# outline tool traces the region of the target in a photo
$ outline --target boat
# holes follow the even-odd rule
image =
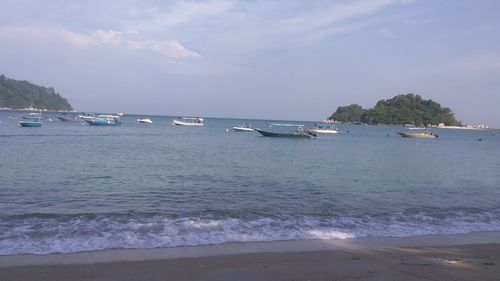
[[[270,123],[269,127],[275,126],[284,127],[304,127],[304,125],[302,124],[298,124],[282,123]]]
[[[202,126],[205,124],[203,123],[204,119],[202,118],[196,118],[188,117],[184,117],[180,119],[173,119],[171,125],[174,126]]]
[[[117,126],[121,124],[120,118],[118,116],[112,115],[97,115],[99,116],[89,119],[85,119],[85,120],[89,125],[100,126]]]
[[[121,117],[125,114],[123,112],[119,112],[118,111],[117,116]]]
[[[253,129],[258,132],[263,136],[268,137],[273,137],[294,138],[316,138],[316,134],[307,130],[305,130],[300,127],[298,130],[292,133],[288,133],[274,132],[263,130],[257,128]]]
[[[31,113],[29,115],[21,116],[23,117],[21,118],[26,119],[18,122],[19,126],[24,127],[41,127],[43,118],[41,114],[42,113]]]
[[[338,133],[338,129],[330,126],[324,127],[320,126],[318,127],[314,127],[316,128],[309,129],[309,131],[318,134],[336,134]]]
[[[255,131],[250,125],[245,123],[246,124],[239,125],[232,127],[232,130],[236,132],[253,132]]]
[[[434,132],[429,132],[426,130],[425,130],[421,132],[411,133],[398,132],[398,133],[401,137],[408,138],[428,139],[434,139],[438,137],[438,135]]]
[[[137,119],[137,122],[140,123],[144,123],[149,124],[153,123],[152,120],[146,118],[144,119]]]
[[[43,118],[41,114],[42,113],[35,112],[37,113],[30,113],[26,115],[21,115],[22,119],[29,120],[39,120],[43,119]]]
[[[95,118],[95,114],[93,113],[86,113],[78,115],[78,119],[79,118],[83,120],[88,120],[94,118]]]
[[[22,127],[41,127],[42,123],[41,121],[31,120],[29,121],[19,121],[19,125]]]
[[[63,114],[63,116],[57,116],[58,119],[63,122],[80,122],[85,121],[79,116],[81,115],[74,115],[71,117],[70,118],[67,114]]]

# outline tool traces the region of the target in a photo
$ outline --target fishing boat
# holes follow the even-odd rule
[[[317,127],[314,128],[310,129],[309,130],[309,131],[317,134],[337,134],[339,129],[328,126],[324,128],[321,126]]]
[[[268,137],[273,137],[294,138],[316,138],[316,134],[308,130],[304,130],[301,126],[298,130],[292,133],[288,133],[274,132],[263,130],[257,128],[253,129],[258,132],[263,136]]]
[[[150,124],[153,123],[152,120],[146,118],[144,119],[137,119],[137,122],[140,123]]]
[[[205,124],[203,123],[204,119],[202,118],[196,118],[188,117],[184,117],[180,119],[173,119],[171,125],[174,126],[202,126]]]
[[[239,125],[232,127],[232,130],[236,132],[253,132],[255,131],[250,125],[245,123],[246,124]]]
[[[119,116],[113,115],[97,115],[99,116],[89,119],[84,120],[90,125],[99,126],[117,126],[121,124],[121,122]]]
[[[438,135],[434,132],[430,132],[426,130],[423,131],[414,133],[410,133],[398,132],[398,133],[401,137],[408,138],[428,139],[434,139],[438,137]]]

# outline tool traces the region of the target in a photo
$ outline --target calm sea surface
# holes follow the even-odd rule
[[[253,127],[268,128],[270,121],[206,118],[203,128],[171,127],[171,116],[124,116],[122,125],[117,127],[100,127],[57,121],[55,113],[48,113],[41,128],[20,128],[12,117],[17,117],[20,112],[0,111],[0,254],[71,252],[115,248],[149,248],[234,242],[357,237],[408,236],[427,234],[445,234],[500,230],[500,132],[486,131],[438,130],[439,138],[435,140],[404,139],[397,136],[398,127],[356,126],[341,126],[341,133],[309,140],[267,138],[254,133],[234,133],[225,130],[241,122],[251,122]],[[151,118],[154,123],[150,125],[134,122],[139,117]],[[280,122],[313,126],[312,122]]]

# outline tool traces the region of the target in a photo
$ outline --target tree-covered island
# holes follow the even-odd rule
[[[9,78],[3,75],[0,75],[0,108],[21,109],[28,109],[28,108],[44,110],[54,110],[69,111],[73,110],[69,102],[53,89],[36,85],[26,81],[21,81]]]
[[[376,104],[374,108],[368,109],[363,109],[360,105],[354,104],[338,107],[336,111],[328,119],[333,121],[349,123],[383,124],[386,125],[397,125],[410,124],[418,126],[437,125],[441,123],[447,126],[458,126],[460,122],[456,120],[453,111],[448,108],[441,107],[441,105],[431,100],[424,100],[421,96],[412,94],[405,95],[399,95],[387,100],[381,100]]]

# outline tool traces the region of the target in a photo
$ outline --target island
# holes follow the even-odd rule
[[[3,75],[0,75],[0,109],[18,109],[41,110],[73,111],[73,109],[69,102],[58,93],[52,87],[45,87],[33,84],[27,81],[22,81],[9,78]]]
[[[380,100],[373,108],[365,109],[359,105],[353,104],[346,106],[340,106],[327,120],[331,122],[362,124],[395,125],[430,126],[442,124],[440,126],[457,126],[462,124],[455,118],[453,111],[449,108],[443,107],[438,103],[430,99],[426,100],[419,95],[409,94],[399,95],[387,100]]]

